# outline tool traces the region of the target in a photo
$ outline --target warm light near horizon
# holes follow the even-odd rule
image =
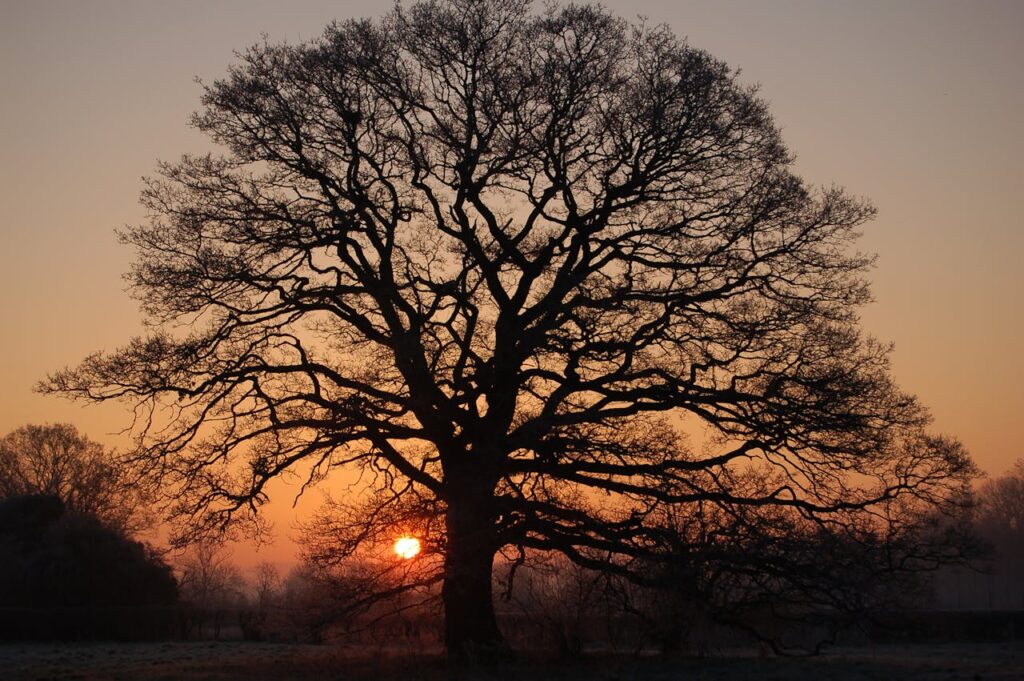
[[[410,559],[416,556],[421,551],[421,544],[418,538],[408,535],[403,535],[394,542],[394,551],[397,556],[404,559]]]

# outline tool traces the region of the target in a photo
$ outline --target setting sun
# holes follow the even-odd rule
[[[396,555],[404,559],[410,559],[416,556],[421,551],[421,543],[417,538],[407,535],[403,535],[396,540],[393,548]]]

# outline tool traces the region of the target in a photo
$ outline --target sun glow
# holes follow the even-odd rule
[[[394,542],[394,551],[397,556],[404,559],[410,559],[416,556],[421,551],[421,544],[418,538],[408,535],[403,535]]]

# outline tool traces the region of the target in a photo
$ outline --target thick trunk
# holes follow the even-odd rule
[[[493,560],[496,550],[496,533],[493,515],[489,513],[490,499],[474,499],[475,494],[459,498],[451,498],[446,516],[447,532],[447,551],[442,595],[445,613],[445,645],[450,658],[461,660],[487,659],[507,655],[508,648],[498,628],[493,604],[492,575]]]

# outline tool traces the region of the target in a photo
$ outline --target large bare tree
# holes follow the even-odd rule
[[[297,45],[260,44],[242,53],[226,77],[207,86],[193,124],[224,149],[222,155],[189,156],[161,166],[142,194],[151,219],[121,235],[138,253],[129,278],[155,333],[49,377],[42,389],[89,399],[135,401],[140,444],[132,459],[140,479],[163,490],[185,536],[255,517],[270,479],[298,470],[314,484],[341,467],[361,467],[375,490],[355,543],[379,536],[382,522],[418,514],[425,526],[440,527],[429,543],[442,555],[447,646],[455,653],[501,645],[492,603],[492,561],[502,547],[558,551],[583,565],[629,572],[632,559],[655,560],[679,537],[659,521],[666,506],[708,504],[727,509],[784,507],[826,529],[857,516],[867,525],[900,498],[931,506],[948,502],[971,467],[958,445],[926,436],[927,411],[892,384],[885,347],[857,330],[857,309],[870,298],[863,275],[872,258],[850,250],[858,226],[875,214],[870,205],[835,188],[810,188],[798,176],[763,101],[729,67],[662,28],[630,24],[595,6],[552,7],[536,15],[525,0],[435,0],[397,8],[382,19],[333,23],[319,39]],[[764,484],[750,485],[750,471],[761,471]]]

